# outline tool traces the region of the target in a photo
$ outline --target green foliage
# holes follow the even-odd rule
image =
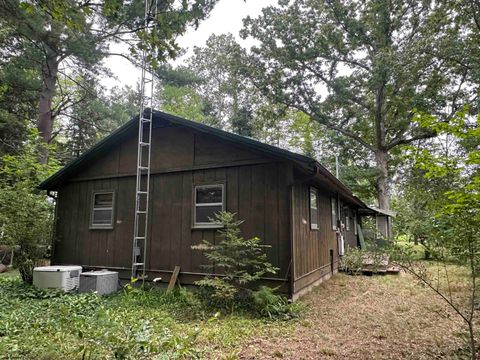
[[[443,188],[443,200],[436,201],[435,215],[431,220],[431,226],[429,230],[430,242],[434,248],[440,248],[448,252],[443,256],[448,256],[453,260],[463,264],[468,261],[474,261],[476,266],[471,270],[476,272],[480,262],[478,255],[480,251],[480,171],[480,116],[473,120],[464,112],[460,112],[448,123],[437,121],[435,117],[427,116],[419,116],[419,123],[423,126],[431,128],[449,139],[456,148],[450,149],[446,152],[441,151],[437,148],[426,148],[417,154],[416,161],[417,167],[423,171],[426,179],[432,181],[444,178],[448,185]]]
[[[287,299],[281,295],[275,294],[274,289],[262,285],[259,290],[253,292],[252,297],[252,305],[254,312],[265,318],[288,320],[299,316],[303,308],[297,303],[289,304]]]
[[[427,250],[425,246],[421,244],[416,244],[412,242],[396,240],[394,246],[394,250],[391,254],[391,261],[402,261],[405,254],[410,260],[417,261],[427,259],[427,254]]]
[[[129,87],[115,88],[108,92],[100,86],[95,78],[88,74],[79,74],[72,80],[68,79],[60,82],[62,89],[62,95],[55,98],[56,102],[63,103],[67,97],[73,102],[72,106],[63,110],[59,116],[62,124],[62,130],[57,138],[58,147],[57,156],[60,162],[64,164],[82,154],[102,138],[106,136],[131,119],[137,113],[138,93]]]
[[[265,8],[260,16],[254,19],[246,17],[241,36],[255,39],[256,43],[241,64],[241,70],[262,94],[271,101],[304,112],[321,126],[334,132],[341,138],[345,137],[368,153],[370,168],[375,164],[376,190],[381,207],[388,207],[389,182],[396,168],[396,161],[402,150],[399,146],[437,135],[434,130],[419,126],[413,115],[413,109],[448,117],[445,110],[450,107],[454,112],[477,93],[478,83],[471,78],[476,68],[464,62],[464,39],[478,39],[473,13],[478,14],[472,5],[467,16],[461,6],[452,1],[430,3],[380,0],[352,1],[293,0],[280,1],[278,5]]]
[[[217,231],[221,239],[214,244],[204,239],[202,244],[191,248],[198,250],[203,250],[205,256],[212,264],[203,266],[214,271],[222,276],[208,277],[196,282],[203,290],[203,298],[208,302],[214,305],[225,305],[234,306],[235,301],[241,301],[250,287],[263,276],[267,274],[275,274],[278,269],[268,262],[266,251],[269,245],[261,244],[261,240],[257,236],[247,240],[241,236],[240,225],[244,222],[235,219],[235,214],[227,212],[218,212],[213,220],[224,226]]]
[[[265,274],[275,274],[278,269],[268,262],[265,250],[271,246],[262,244],[259,238],[244,239],[241,235],[240,226],[243,221],[235,220],[235,214],[227,212],[220,212],[212,219],[224,226],[218,231],[220,239],[213,244],[203,239],[202,245],[192,246],[193,249],[202,250],[211,264],[204,267],[213,270],[219,276],[210,276],[196,282],[200,288],[198,294],[203,303],[209,307],[231,309],[243,309],[256,316],[285,320],[297,317],[300,313],[300,307],[289,303],[285,297],[275,294],[275,290],[265,286],[255,289],[256,284]]]
[[[23,142],[27,139],[28,133],[27,129],[35,115],[38,101],[37,94],[40,87],[40,82],[35,65],[27,60],[38,55],[38,50],[31,44],[20,57],[15,50],[8,54],[4,51],[0,65],[0,158],[6,154],[14,154],[21,150]],[[1,28],[0,33],[0,48],[4,49],[13,46],[12,33],[10,29],[6,28]]]
[[[58,168],[54,162],[44,165],[38,163],[38,135],[34,130],[25,144],[22,152],[18,155],[6,155],[1,159],[0,176],[0,242],[7,245],[20,247],[15,257],[16,263],[25,282],[32,283],[32,272],[37,260],[45,255],[47,247],[51,241],[51,233],[53,222],[53,203],[47,199],[45,195],[39,192],[36,187],[39,183]]]
[[[366,251],[359,248],[348,248],[345,253],[342,257],[340,266],[343,271],[354,274],[355,275],[360,274],[363,267],[364,258]]]
[[[381,245],[376,242],[366,242],[367,248],[365,249],[355,248],[348,248],[342,257],[340,263],[340,268],[344,271],[350,274],[357,275],[364,271],[371,271],[375,273],[381,268],[388,264],[391,259],[389,257],[390,247],[383,244]]]
[[[437,285],[440,274],[433,275],[412,263],[412,251],[397,248],[397,256],[407,269],[423,283],[439,295],[463,320],[468,327],[471,359],[475,359],[477,350],[477,335],[476,331],[477,317],[475,309],[478,303],[478,277],[480,273],[480,128],[480,115],[473,118],[464,111],[460,111],[448,123],[433,116],[418,113],[417,120],[420,125],[438,132],[447,145],[435,143],[431,147],[426,147],[415,154],[415,164],[423,173],[424,178],[428,181],[444,180],[443,192],[438,192],[439,199],[432,199],[433,215],[426,229],[428,240],[426,249],[434,260],[444,265],[447,279],[447,289],[439,289]],[[453,263],[468,268],[469,296],[459,301],[453,298],[446,263]]]
[[[76,294],[39,290],[23,283],[17,278],[5,277],[0,273],[0,358],[30,359],[35,358],[63,359],[68,358],[99,359],[107,358],[128,359],[200,359],[212,353],[217,354],[223,349],[230,350],[241,346],[246,337],[258,335],[266,331],[271,331],[273,325],[282,330],[283,322],[266,324],[264,320],[254,318],[240,314],[224,315],[209,312],[193,293],[182,288],[176,289],[168,294],[156,288],[144,289],[135,288],[130,291],[102,297],[92,294]]]

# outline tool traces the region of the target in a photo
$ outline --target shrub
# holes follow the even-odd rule
[[[354,274],[358,274],[361,272],[363,265],[363,260],[365,252],[359,248],[348,248],[347,250],[341,259],[340,266],[343,271]]]
[[[274,289],[265,286],[261,286],[260,289],[252,293],[252,306],[254,311],[259,315],[263,317],[267,317],[273,319],[280,319],[287,320],[293,318],[298,317],[301,309],[299,304],[296,303],[290,304],[286,298],[280,295],[274,293]]]
[[[268,262],[265,250],[271,246],[262,244],[258,237],[246,239],[241,236],[240,226],[243,221],[235,220],[235,214],[227,212],[221,212],[215,215],[214,221],[223,224],[222,228],[217,231],[221,239],[216,245],[204,240],[202,244],[191,248],[205,251],[205,255],[212,265],[204,265],[205,268],[222,272],[221,276],[208,277],[195,283],[201,288],[199,293],[204,301],[210,305],[234,308],[235,302],[242,302],[251,297],[251,289],[254,283],[267,274],[275,274],[278,269]]]
[[[45,256],[47,247],[51,240],[53,221],[53,203],[42,193],[36,188],[40,182],[57,169],[55,162],[45,165],[38,163],[38,147],[37,134],[32,132],[21,153],[17,155],[6,155],[1,159],[0,174],[0,243],[11,246],[17,246],[19,250],[14,257],[14,265],[17,266],[24,282],[32,284],[33,268],[39,259]]]

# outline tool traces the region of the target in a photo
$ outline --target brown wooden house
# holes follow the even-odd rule
[[[276,275],[263,281],[279,287],[293,299],[337,271],[339,256],[343,248],[336,233],[343,232],[346,246],[357,247],[358,210],[367,208],[350,190],[314,159],[198,123],[155,111],[153,124],[149,221],[146,267],[150,279],[160,277],[167,282],[176,264],[182,268],[178,280],[183,284],[191,284],[205,275],[206,258],[200,251],[190,248],[205,239],[215,241],[217,225],[208,222],[212,214],[221,209],[236,213],[239,219],[243,220],[242,229],[244,237],[258,236],[271,247],[268,252],[270,262],[280,269]],[[89,269],[110,269],[119,271],[121,277],[128,279],[130,274],[134,215],[138,120],[134,118],[42,183],[39,188],[57,192],[55,235],[52,264],[77,264]]]

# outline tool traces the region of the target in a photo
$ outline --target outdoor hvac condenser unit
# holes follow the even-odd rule
[[[118,288],[118,272],[114,272],[106,270],[99,271],[94,271],[82,273],[80,277],[80,285],[79,292],[84,293],[94,292],[100,295],[106,295],[111,294],[116,292]]]
[[[43,267],[35,267],[33,271],[33,285],[42,289],[61,289],[66,292],[78,289],[80,276],[82,270],[82,266],[45,266]]]

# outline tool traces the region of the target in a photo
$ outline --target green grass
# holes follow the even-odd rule
[[[0,359],[101,359],[105,358],[128,359],[161,359],[204,358],[207,353],[209,358],[234,358],[246,340],[252,337],[267,333],[280,334],[292,326],[293,322],[279,321],[271,321],[254,317],[242,312],[228,313],[221,313],[211,310],[206,310],[193,294],[185,290],[177,290],[169,295],[158,289],[123,291],[115,295],[102,297],[92,294],[66,294],[50,291],[41,291],[29,286],[22,284],[18,276],[9,273],[0,275]]]
[[[395,243],[398,247],[404,251],[408,252],[412,260],[421,260],[425,259],[425,248],[423,245],[419,244],[416,245],[412,242],[397,240]]]
[[[19,275],[19,274],[18,270],[14,269],[8,269],[7,272],[3,273],[0,273],[0,280],[1,278],[18,277]]]

